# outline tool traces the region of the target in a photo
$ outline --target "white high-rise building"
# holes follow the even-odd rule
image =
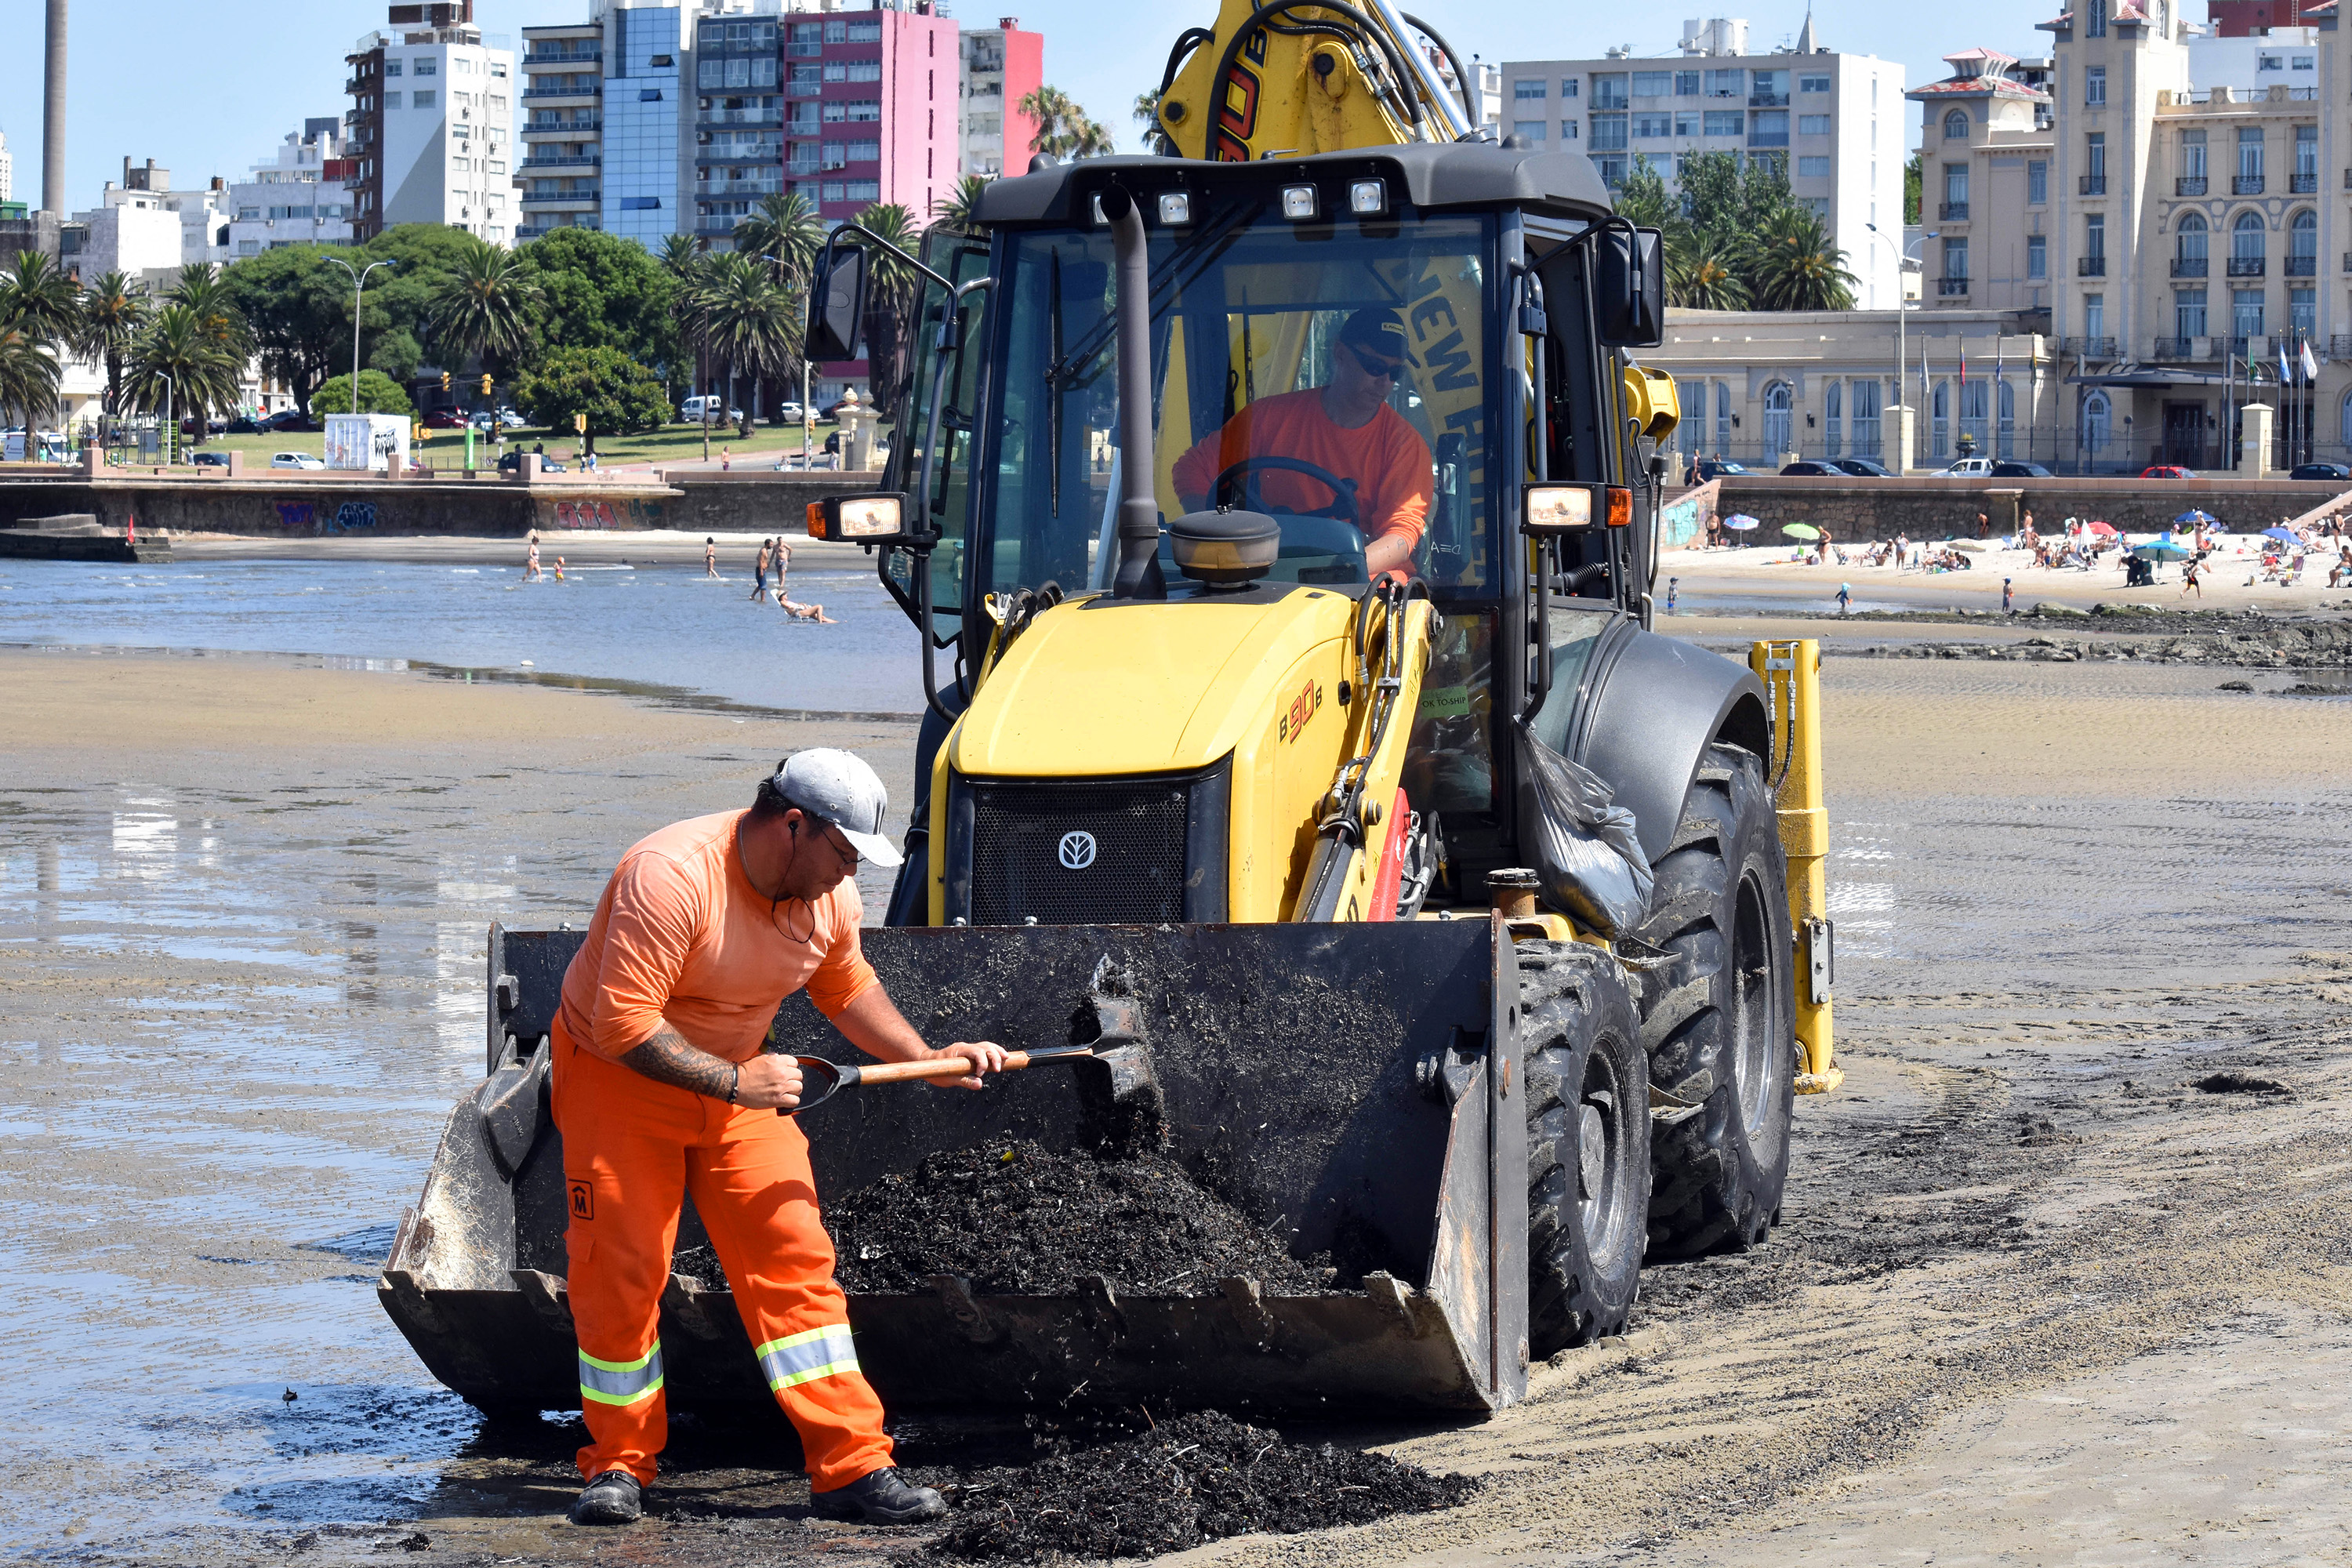
[[[171,187],[170,171],[149,157],[142,167],[124,158],[121,183],[108,182],[103,190],[100,211],[143,209],[176,215],[181,229],[177,264],[227,260],[228,194],[226,181],[215,176],[202,187],[176,190]],[[140,265],[153,268],[170,268],[174,262],[146,260]],[[160,232],[148,223],[146,232]]]
[[[256,163],[250,177],[228,186],[229,259],[248,257],[282,246],[305,243],[350,244],[352,237],[352,197],[349,183],[354,162],[346,153],[341,122],[332,117],[305,119],[303,131],[289,133],[270,160]]]
[[[1623,47],[1597,58],[1505,61],[1502,67],[1500,130],[1535,145],[1587,153],[1612,189],[1621,185],[1635,157],[1646,158],[1674,190],[1682,161],[1694,153],[1728,152],[1744,159],[1776,158],[1786,163],[1793,196],[1821,216],[1860,284],[1855,303],[1862,309],[1893,309],[1899,274],[1894,253],[1865,226],[1874,223],[1893,238],[1903,224],[1906,108],[1902,64],[1831,51],[1820,46],[1810,16],[1791,49],[1749,55],[1747,21],[1736,19],[1688,20],[1675,54],[1641,58]]]
[[[388,28],[364,35],[351,56],[348,154],[355,164],[351,237],[363,242],[392,225],[423,222],[459,227],[498,245],[511,244],[519,219],[513,182],[516,62],[506,36],[485,33],[472,24],[472,0],[393,6]]]

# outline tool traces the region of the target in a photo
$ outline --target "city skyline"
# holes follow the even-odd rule
[[[164,37],[185,26],[185,11],[151,0],[112,0],[102,16],[78,5],[68,58],[67,177],[69,209],[91,206],[124,157],[157,159],[191,184],[215,175],[239,177],[279,142],[288,125],[347,108],[344,59],[357,37],[381,25],[380,3],[290,8],[241,45],[241,90],[212,104],[194,101],[192,78],[163,51],[108,52],[115,38]],[[1100,8],[1064,0],[1006,5],[957,7],[959,26],[985,28],[1004,14],[1045,35],[1045,80],[1070,94],[1115,134],[1123,152],[1140,148],[1130,109],[1135,94],[1155,85],[1159,55],[1140,68],[1132,37],[1099,28]],[[1597,8],[1560,9],[1527,1],[1430,0],[1418,9],[1460,49],[1487,61],[1538,57],[1530,45],[1542,38],[1546,54],[1582,55],[1625,44],[1640,58],[1674,54],[1682,15],[1646,19],[1639,28],[1593,20]],[[2057,0],[1996,0],[1951,33],[1918,28],[1906,12],[1852,0],[1825,0],[1811,11],[1825,47],[1902,62],[1913,81],[1935,80],[1949,50],[1980,44],[2026,55],[2047,37],[2035,31]],[[36,203],[41,149],[41,51],[0,51],[0,121],[18,172],[16,199]],[[486,32],[509,33],[583,18],[588,0],[482,0],[477,15]],[[1803,5],[1695,7],[1745,17],[1757,52],[1778,47],[1803,25]],[[1180,26],[1210,24],[1216,7],[1203,0],[1197,17],[1171,16],[1169,42]],[[39,26],[28,2],[7,10],[23,26]]]

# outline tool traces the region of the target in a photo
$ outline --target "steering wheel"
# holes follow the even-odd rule
[[[1343,479],[1313,463],[1293,458],[1268,456],[1249,458],[1224,469],[1218,475],[1212,492],[1212,505],[1229,506],[1234,503],[1236,490],[1250,510],[1268,511],[1256,477],[1269,471],[1297,472],[1323,485],[1333,493],[1334,500],[1323,508],[1287,514],[1340,520],[1360,529],[1361,520],[1355,494],[1355,480]]]

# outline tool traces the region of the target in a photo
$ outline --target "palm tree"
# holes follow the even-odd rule
[[[461,361],[470,357],[511,361],[528,344],[534,333],[532,311],[542,297],[541,288],[530,275],[520,254],[470,236],[427,301],[439,349]]]
[[[1681,247],[1669,247],[1667,278],[1669,303],[1681,308],[1724,310],[1744,310],[1748,306],[1748,290],[1737,271],[1736,259],[1713,235],[1697,232]]]
[[[246,356],[224,346],[215,331],[191,305],[173,301],[157,310],[131,347],[127,395],[132,405],[160,412],[168,403],[176,417],[184,411],[201,416],[207,408],[228,406],[236,398]]]
[[[1138,94],[1132,107],[1132,117],[1143,127],[1147,150],[1163,155],[1172,155],[1172,143],[1160,124],[1159,112],[1161,91],[1156,88]]]
[[[664,240],[658,258],[665,270],[681,284],[692,281],[704,256],[703,247],[695,237],[684,234],[672,234]]]
[[[933,204],[934,227],[962,234],[980,235],[986,231],[976,220],[976,208],[982,193],[989,183],[986,177],[975,174],[960,176],[950,194]]]
[[[1116,145],[1109,131],[1086,115],[1082,108],[1058,89],[1042,85],[1020,100],[1016,110],[1034,121],[1036,127],[1030,142],[1030,151],[1059,157],[1087,157],[1108,154]]]
[[[1855,278],[1845,266],[1845,252],[1836,247],[1823,225],[1808,209],[1790,207],[1780,210],[1751,241],[1752,296],[1762,308],[1781,310],[1841,310],[1853,308]]]
[[[0,273],[0,324],[15,324],[37,342],[55,343],[69,336],[78,313],[75,284],[58,262],[38,252],[19,251],[13,268]]]
[[[100,434],[101,446],[108,440],[111,421],[121,414],[124,359],[152,310],[144,284],[133,281],[118,269],[99,276],[82,294],[79,318],[70,337],[75,353],[103,365],[106,388],[100,404],[104,420]]]
[[[210,391],[184,391],[173,405],[196,417],[199,433],[205,428],[205,417],[212,409],[226,409],[236,403],[244,368],[254,353],[254,342],[249,325],[236,306],[223,269],[210,261],[185,265],[166,300],[189,312],[198,331],[219,351],[229,368],[224,388],[215,396]]]
[[[739,374],[749,374],[756,380],[798,357],[802,339],[795,287],[778,281],[758,257],[741,251],[712,257],[693,304],[701,342],[727,363],[729,395]],[[750,435],[748,419],[740,433]]]
[[[914,310],[919,274],[890,251],[873,247],[869,255],[870,276],[864,329],[874,406],[886,417],[894,417],[908,378],[908,322]],[[859,226],[899,249],[912,254],[922,242],[909,210],[900,204],[877,204],[863,210],[856,219]]]
[[[825,240],[826,228],[814,205],[798,192],[766,195],[756,212],[737,225],[732,237],[737,252],[772,258],[775,280],[804,283],[816,256]]]
[[[0,425],[7,424],[12,414],[28,433],[37,428],[41,416],[56,405],[61,367],[53,350],[22,323],[0,321]],[[34,455],[28,444],[26,458]]]

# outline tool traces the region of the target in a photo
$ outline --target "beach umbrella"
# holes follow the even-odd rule
[[[1784,524],[1781,531],[1784,535],[1806,539],[1815,539],[1820,537],[1820,531],[1812,526],[1801,523]]]
[[[1985,552],[1989,548],[1986,543],[1975,541],[1952,541],[1949,547],[1955,550],[1970,553]]]
[[[2192,525],[2191,526],[2218,523],[2219,520],[2211,514],[2199,509],[2193,509],[2176,517],[2174,522]]]
[[[1759,526],[1758,520],[1747,514],[1736,514],[1725,520],[1723,525],[1727,530],[1744,531],[1752,530]]]
[[[2287,542],[2299,542],[2298,537],[2290,530],[2281,526],[2274,526],[2263,531],[2263,536]]]
[[[2112,537],[2116,535],[2117,531],[2104,521],[2095,521],[2088,524],[2088,531],[2098,535]]]
[[[2137,558],[2153,561],[2174,561],[2189,559],[2193,552],[2168,540],[2158,540],[2137,547],[2133,552]]]

